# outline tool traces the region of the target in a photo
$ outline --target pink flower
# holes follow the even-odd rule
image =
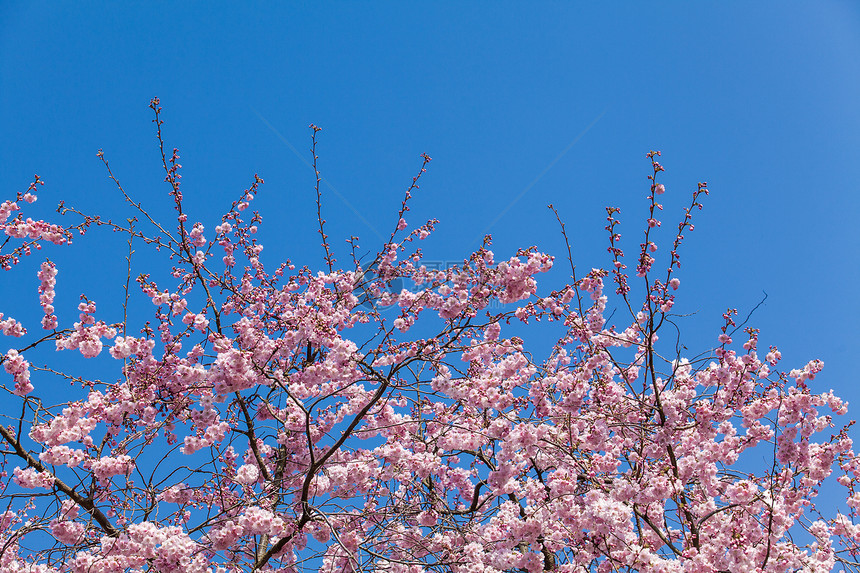
[[[193,498],[194,489],[187,486],[183,483],[178,483],[165,490],[159,495],[159,499],[163,500],[169,503],[184,504],[188,503]]]
[[[254,506],[246,509],[244,513],[238,518],[238,523],[243,529],[245,534],[256,535],[262,534],[279,536],[283,534],[285,523],[283,519],[270,511]]]
[[[51,447],[47,450],[39,455],[40,461],[52,465],[65,465],[71,468],[78,466],[86,458],[85,453],[81,450],[70,448],[64,444]]]
[[[87,301],[78,305],[81,311],[80,322],[76,322],[72,333],[56,340],[56,350],[69,349],[78,349],[85,358],[92,358],[98,356],[103,348],[103,344],[100,338],[114,338],[117,330],[101,321],[96,322],[92,315],[96,309],[95,302]]]
[[[114,345],[109,351],[112,357],[118,359],[124,359],[137,354],[147,355],[152,353],[156,341],[151,340],[139,339],[132,337],[115,337]]]
[[[53,302],[55,297],[56,276],[58,272],[55,265],[51,261],[46,261],[41,264],[41,269],[37,276],[41,282],[38,291],[40,294],[39,300],[45,314],[42,320],[42,327],[46,330],[51,330],[56,328],[58,324],[57,318],[54,314]]]
[[[20,337],[26,334],[26,329],[18,322],[13,317],[3,318],[3,313],[0,313],[0,332],[5,335],[16,337]]]
[[[22,487],[30,489],[39,488],[52,489],[56,478],[49,472],[39,472],[34,468],[30,467],[23,470],[17,466],[14,470],[14,475],[13,479],[15,483]]]
[[[90,462],[90,469],[95,477],[101,481],[105,481],[116,475],[126,475],[130,474],[134,467],[134,463],[131,457],[127,455],[114,456],[106,456],[94,461]]]
[[[24,359],[16,350],[10,349],[6,354],[5,358],[4,369],[13,376],[15,387],[13,393],[19,396],[24,396],[32,392],[34,388],[30,381],[29,362]]]
[[[237,470],[236,481],[239,483],[246,485],[250,485],[257,482],[260,473],[258,468],[254,465],[247,464],[242,466]]]

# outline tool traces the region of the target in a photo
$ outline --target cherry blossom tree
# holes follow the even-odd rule
[[[657,249],[662,194],[660,152],[651,152],[644,234],[630,272],[620,243],[618,209],[608,207],[609,269],[583,272],[574,265],[568,244],[569,282],[539,297],[536,278],[558,261],[532,247],[498,259],[488,238],[467,260],[445,269],[428,269],[416,244],[433,233],[436,220],[410,227],[407,206],[430,160],[425,154],[392,225],[391,237],[372,260],[359,263],[357,238],[350,238],[351,263],[340,269],[319,211],[322,269],[264,266],[255,234],[263,218],[248,209],[264,182],[258,175],[210,231],[184,211],[178,150],[165,148],[159,100],[151,103],[165,179],[176,217],[170,224],[156,220],[127,194],[101,151],[98,156],[134,214],[125,225],[60,204],[66,227],[26,218],[43,180],[0,205],[1,265],[21,288],[21,297],[37,296],[45,313],[40,326],[18,322],[9,299],[2,306],[3,365],[0,568],[4,572],[208,572],[293,571],[488,572],[767,572],[856,570],[860,466],[846,428],[836,428],[832,415],[845,415],[847,405],[815,380],[824,365],[817,360],[785,370],[777,347],[760,348],[758,330],[735,322],[736,312],[728,309],[712,348],[694,355],[682,355],[673,307],[680,285],[680,248],[708,189],[699,183],[666,249]],[[141,325],[100,321],[96,302],[82,296],[77,323],[53,303],[65,247],[51,248],[35,279],[14,275],[16,263],[49,242],[59,246],[100,227],[123,233],[131,244],[159,252],[171,280],[142,275],[125,292],[127,304],[151,306],[152,320]],[[115,364],[115,379],[104,381],[57,366],[35,367],[30,356],[47,346]],[[821,515],[812,502],[831,473],[848,502],[838,514]],[[552,323],[557,341],[537,350],[528,342],[537,322]],[[318,208],[322,204],[316,150],[319,128],[311,125]],[[53,376],[74,381],[73,396],[59,396]],[[612,325],[605,316],[610,295],[621,311]],[[563,217],[550,205],[566,241]]]

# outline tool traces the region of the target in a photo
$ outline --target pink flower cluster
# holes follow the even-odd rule
[[[39,459],[44,463],[52,465],[64,465],[70,468],[76,467],[87,458],[83,450],[73,449],[65,445],[55,445],[40,454]]]
[[[110,348],[109,352],[112,357],[116,359],[124,359],[134,355],[150,355],[155,345],[155,341],[139,338],[118,336],[114,340],[114,345]]]
[[[101,321],[97,322],[92,315],[96,310],[96,303],[85,300],[79,304],[80,316],[80,322],[74,323],[74,331],[69,335],[56,340],[56,350],[69,349],[79,349],[84,358],[92,358],[98,356],[103,348],[103,344],[100,338],[114,338],[117,330]]]
[[[45,424],[34,425],[31,429],[29,435],[31,439],[50,448],[70,442],[85,440],[98,423],[98,419],[94,417],[86,417],[83,406],[79,404],[73,404],[63,410],[61,414],[56,416],[49,422]]]
[[[113,476],[130,474],[134,467],[134,462],[130,456],[124,454],[117,456],[106,456],[99,459],[89,462],[89,469],[98,480],[103,481],[107,481]]]
[[[252,388],[261,382],[260,377],[253,367],[253,357],[250,353],[229,347],[225,352],[219,353],[213,365],[209,371],[209,379],[212,383],[217,394],[224,395]]]
[[[37,240],[45,240],[58,245],[66,244],[67,240],[65,229],[61,226],[43,221],[35,221],[30,218],[25,219],[19,218],[4,224],[0,224],[0,229],[4,230],[5,234],[13,238]],[[0,208],[0,219],[3,218],[2,206]]]
[[[285,528],[286,524],[282,518],[269,511],[256,506],[251,506],[245,510],[238,520],[238,524],[246,534],[257,535],[283,536],[285,532]]]
[[[49,472],[39,472],[34,468],[30,467],[22,470],[19,466],[14,469],[14,480],[17,485],[28,489],[39,488],[51,489],[54,485],[55,481],[55,477]]]
[[[10,221],[9,219],[13,213],[20,210],[19,203],[7,200],[0,204],[0,230],[4,231],[6,235],[16,238],[46,239],[57,244],[62,244],[65,240],[64,229],[56,225],[51,225],[42,221],[34,221],[29,218],[25,220],[20,216]],[[28,192],[23,195],[19,194],[18,199],[32,204],[37,200],[37,196],[29,191],[35,191],[35,184],[44,184],[37,175],[36,180],[32,183]]]
[[[20,209],[16,202],[7,200],[0,204],[0,225],[4,225],[11,215],[16,211]]]
[[[191,313],[187,313],[183,318],[182,322],[187,325],[192,326],[196,330],[201,332],[205,332],[209,324],[209,320],[205,316],[203,313],[197,314]]]
[[[34,388],[30,380],[29,362],[20,354],[15,349],[9,349],[5,355],[4,368],[6,372],[12,375],[14,380],[15,385],[13,393],[19,396],[24,396],[32,392]]]
[[[198,543],[191,539],[187,533],[177,526],[165,526],[149,521],[129,525],[125,532],[116,537],[103,536],[96,548],[78,552],[68,565],[70,573],[123,573],[130,570],[142,570],[147,569],[168,573],[212,573],[212,569]]]
[[[208,532],[207,537],[211,541],[213,549],[220,550],[227,550],[236,546],[237,542],[245,533],[244,527],[233,521],[229,521],[215,526]]]
[[[0,332],[5,335],[16,337],[20,337],[26,334],[26,329],[12,317],[3,318],[4,314],[0,312]]]
[[[190,455],[204,448],[210,447],[224,440],[226,434],[232,430],[230,426],[227,422],[217,421],[202,431],[202,436],[185,436],[184,441],[184,445],[180,449],[183,454]]]
[[[85,523],[74,520],[78,517],[79,511],[79,506],[74,502],[70,500],[66,500],[62,502],[60,516],[50,522],[50,531],[56,540],[67,545],[73,545],[80,541],[86,529]]]
[[[38,290],[39,294],[39,301],[45,315],[42,320],[42,327],[46,330],[51,330],[56,328],[58,323],[53,304],[55,296],[56,276],[58,272],[55,265],[51,261],[46,261],[41,264],[41,269],[37,276],[41,282]]]
[[[197,222],[193,225],[191,232],[189,234],[190,244],[196,247],[200,247],[204,246],[207,242],[205,236],[203,235],[204,227],[201,223]]]
[[[2,242],[4,246],[8,243],[10,238],[21,239],[21,243],[10,252],[0,255],[0,268],[7,271],[19,262],[19,255],[30,255],[34,249],[41,250],[41,241],[45,240],[57,244],[64,244],[70,241],[71,234],[68,230],[58,225],[51,224],[41,220],[35,221],[30,218],[24,218],[20,211],[20,202],[32,203],[36,201],[35,191],[37,186],[45,184],[37,174],[26,193],[18,193],[15,201],[6,200],[0,203],[0,235],[4,235],[8,238]],[[12,215],[18,211],[17,217]]]
[[[250,464],[246,464],[238,468],[235,480],[244,485],[252,485],[258,481],[260,474],[258,467]]]
[[[193,498],[194,489],[183,483],[178,483],[166,489],[159,495],[159,499],[163,500],[169,503],[186,504]]]
[[[553,259],[547,255],[533,252],[527,254],[527,261],[524,265],[518,258],[512,258],[507,262],[499,263],[496,269],[499,274],[498,283],[504,290],[499,296],[499,301],[503,303],[514,302],[525,299],[536,292],[536,283],[532,276],[538,272],[547,272],[552,267]]]

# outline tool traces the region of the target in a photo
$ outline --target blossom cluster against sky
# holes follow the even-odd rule
[[[59,199],[85,211],[124,220],[130,214],[95,154],[101,148],[128,192],[156,214],[171,214],[147,103],[157,95],[165,108],[165,140],[180,150],[185,195],[195,219],[210,227],[258,174],[266,181],[254,206],[265,215],[260,235],[271,265],[283,258],[321,268],[308,124],[318,124],[324,214],[339,263],[349,265],[346,237],[358,234],[363,250],[375,252],[394,227],[402,195],[426,152],[433,158],[407,219],[413,225],[438,217],[438,231],[423,245],[428,261],[461,261],[490,232],[500,260],[531,244],[562,258],[567,252],[548,203],[553,203],[566,223],[579,268],[608,266],[604,206],[618,206],[628,255],[636,252],[645,218],[649,149],[663,151],[664,242],[698,182],[707,181],[711,193],[682,252],[678,310],[696,314],[678,322],[691,352],[714,344],[722,311],[736,306],[742,318],[768,293],[749,323],[761,329],[761,344],[778,344],[788,365],[823,359],[826,368],[816,381],[860,406],[855,374],[860,269],[857,183],[860,179],[860,8],[852,2],[823,1],[814,3],[672,2],[658,4],[534,3],[293,3],[253,6],[224,3],[71,4],[4,2],[0,7],[0,182],[5,200],[26,187],[36,172],[46,181],[38,202],[48,218]],[[0,310],[38,321],[37,272],[46,255],[59,265],[56,309],[61,323],[74,321],[80,292],[89,293],[109,319],[120,319],[126,243],[101,231],[78,240],[72,248],[48,248],[0,280]],[[11,298],[24,280],[32,280],[32,299]],[[565,281],[564,265],[558,265],[548,280]]]

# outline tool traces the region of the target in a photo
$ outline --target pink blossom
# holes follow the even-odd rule
[[[24,469],[17,467],[14,470],[14,478],[15,483],[22,487],[31,489],[36,488],[40,488],[51,489],[55,482],[55,477],[49,472],[40,472],[31,467]]]
[[[86,528],[85,523],[74,521],[78,516],[80,508],[73,500],[66,500],[62,502],[60,515],[50,523],[50,530],[52,535],[60,542],[68,545],[73,545],[81,540]]]
[[[206,240],[203,234],[204,227],[200,222],[194,224],[190,233],[189,234],[190,241],[193,246],[197,247],[201,247],[206,244]]]
[[[3,318],[3,313],[0,313],[0,332],[5,335],[16,337],[22,337],[27,331],[23,326],[12,317]]]
[[[56,328],[58,323],[57,318],[54,312],[53,302],[55,297],[56,276],[58,272],[55,265],[49,261],[41,263],[41,269],[37,276],[41,282],[39,288],[40,298],[40,303],[46,316],[42,320],[42,327],[46,330],[51,330]]]
[[[250,485],[258,481],[259,475],[259,471],[257,467],[246,463],[237,470],[236,481],[245,485]]]
[[[11,349],[6,352],[5,358],[4,369],[13,376],[15,387],[13,393],[19,396],[24,396],[35,390],[30,380],[29,362],[22,357],[16,350]]]
[[[93,461],[89,465],[91,470],[96,478],[103,481],[117,475],[127,475],[134,469],[134,463],[131,457],[125,454],[118,456],[106,456]]]
[[[96,322],[92,314],[97,310],[94,302],[82,302],[79,306],[81,313],[79,322],[74,323],[74,331],[70,334],[56,340],[56,350],[69,349],[79,349],[84,358],[94,358],[102,351],[103,344],[100,338],[114,338],[117,330],[101,321]]]
[[[40,461],[52,465],[65,465],[71,468],[78,466],[86,458],[85,453],[81,450],[69,448],[67,445],[57,445],[51,447],[39,455]]]
[[[184,504],[189,502],[192,498],[194,493],[194,489],[187,486],[183,483],[178,483],[165,490],[159,495],[159,499],[163,500],[169,503],[173,503]]]
[[[64,409],[61,414],[54,417],[50,422],[33,426],[29,434],[30,438],[49,447],[57,446],[66,443],[85,439],[98,423],[96,419],[84,417],[84,408],[78,404]]]
[[[124,359],[137,354],[147,355],[151,353],[155,344],[153,340],[148,340],[131,337],[120,337],[115,337],[114,345],[109,351],[111,356],[117,359]]]
[[[284,520],[280,517],[267,510],[255,506],[251,506],[239,517],[238,523],[243,529],[246,534],[257,535],[272,535],[279,536],[283,534],[285,525]]]

